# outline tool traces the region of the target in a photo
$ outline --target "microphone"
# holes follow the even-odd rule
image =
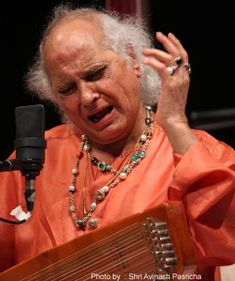
[[[33,210],[35,191],[34,183],[36,176],[39,175],[42,168],[45,160],[45,156],[46,140],[44,139],[45,127],[45,110],[43,105],[37,104],[37,105],[24,106],[16,107],[15,111],[16,137],[15,140],[16,160],[22,163],[21,166],[21,172],[25,177],[26,182],[25,185],[25,197],[27,205],[29,211]]]
[[[35,191],[34,183],[35,181],[35,177],[39,175],[44,163],[45,159],[45,155],[46,141],[44,137],[45,129],[45,111],[44,106],[40,104],[35,104],[37,105],[21,106],[15,108],[15,114],[16,136],[14,143],[16,154],[16,159],[10,160],[0,161],[0,171],[4,171],[21,170],[22,175],[25,176],[25,197],[27,205],[28,210],[32,211],[34,203]]]

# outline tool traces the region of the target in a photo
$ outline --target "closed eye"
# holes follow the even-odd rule
[[[67,84],[60,87],[58,91],[59,93],[60,94],[64,96],[66,96],[72,94],[75,90],[76,92],[77,86],[75,82],[73,83]]]
[[[108,67],[106,65],[96,70],[93,70],[86,73],[86,75],[84,75],[83,79],[89,82],[96,81],[100,79],[104,76],[106,68]]]

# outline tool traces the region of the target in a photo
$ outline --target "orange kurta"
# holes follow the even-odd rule
[[[98,204],[93,214],[99,221],[98,228],[107,225],[115,221],[160,204],[168,200],[182,200],[189,223],[190,230],[194,238],[197,250],[199,270],[207,281],[213,280],[214,268],[217,265],[235,263],[235,199],[234,195],[235,185],[235,153],[233,149],[218,141],[203,131],[195,131],[199,139],[183,156],[174,154],[171,146],[164,132],[158,125],[154,124],[154,132],[147,151],[147,156],[133,170],[126,179],[120,183],[110,191],[104,201]],[[69,213],[69,196],[68,187],[71,183],[72,173],[75,163],[76,155],[79,150],[80,144],[79,136],[74,132],[71,125],[61,125],[49,130],[46,134],[47,139],[46,160],[40,175],[36,179],[36,199],[31,218],[26,223],[19,225],[11,225],[0,222],[0,266],[2,270],[14,264],[36,255],[52,247],[62,244],[87,232],[76,229]],[[99,172],[88,160],[86,154],[80,161],[79,174],[76,181],[78,190],[75,194],[76,205],[81,215],[84,201],[88,209],[96,190],[105,185],[112,175]],[[19,205],[25,206],[24,195],[24,179],[18,170],[14,172],[0,172],[0,179],[1,192],[0,201],[0,217],[11,219],[10,211]],[[113,168],[118,167],[126,155],[121,155],[112,164]]]

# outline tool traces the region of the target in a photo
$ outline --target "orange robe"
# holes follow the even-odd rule
[[[97,207],[93,214],[99,221],[98,228],[123,218],[170,200],[179,200],[183,202],[191,231],[197,248],[198,271],[204,275],[203,280],[212,281],[215,266],[230,264],[235,262],[235,153],[233,149],[204,132],[199,130],[194,130],[199,140],[183,156],[174,154],[171,146],[164,132],[158,125],[154,123],[154,132],[147,151],[147,155],[133,170],[125,180],[121,182],[109,192],[107,196]],[[45,164],[40,174],[36,179],[36,198],[31,218],[26,223],[19,225],[10,225],[0,221],[0,269],[2,270],[60,244],[84,234],[91,230],[81,231],[75,227],[69,212],[69,195],[68,188],[71,183],[72,172],[80,145],[79,135],[75,133],[71,125],[60,125],[46,132],[47,144]],[[79,173],[76,180],[78,190],[75,194],[76,206],[81,217],[84,201],[88,209],[96,191],[107,183],[112,175],[102,173],[88,161],[85,152],[79,166]],[[0,179],[1,192],[0,199],[0,217],[11,219],[10,211],[19,205],[25,207],[24,192],[24,179],[19,171],[12,172],[0,172]],[[125,155],[121,155],[111,164],[113,168],[120,166]]]

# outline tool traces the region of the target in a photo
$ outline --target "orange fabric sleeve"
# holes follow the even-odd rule
[[[178,162],[171,185],[169,189],[169,196],[170,200],[182,200],[184,205],[190,228],[194,238],[197,248],[198,263],[204,265],[208,264],[213,265],[221,265],[230,264],[235,262],[235,198],[235,157],[234,150],[225,144],[219,142],[205,134],[203,138],[193,145]]]

